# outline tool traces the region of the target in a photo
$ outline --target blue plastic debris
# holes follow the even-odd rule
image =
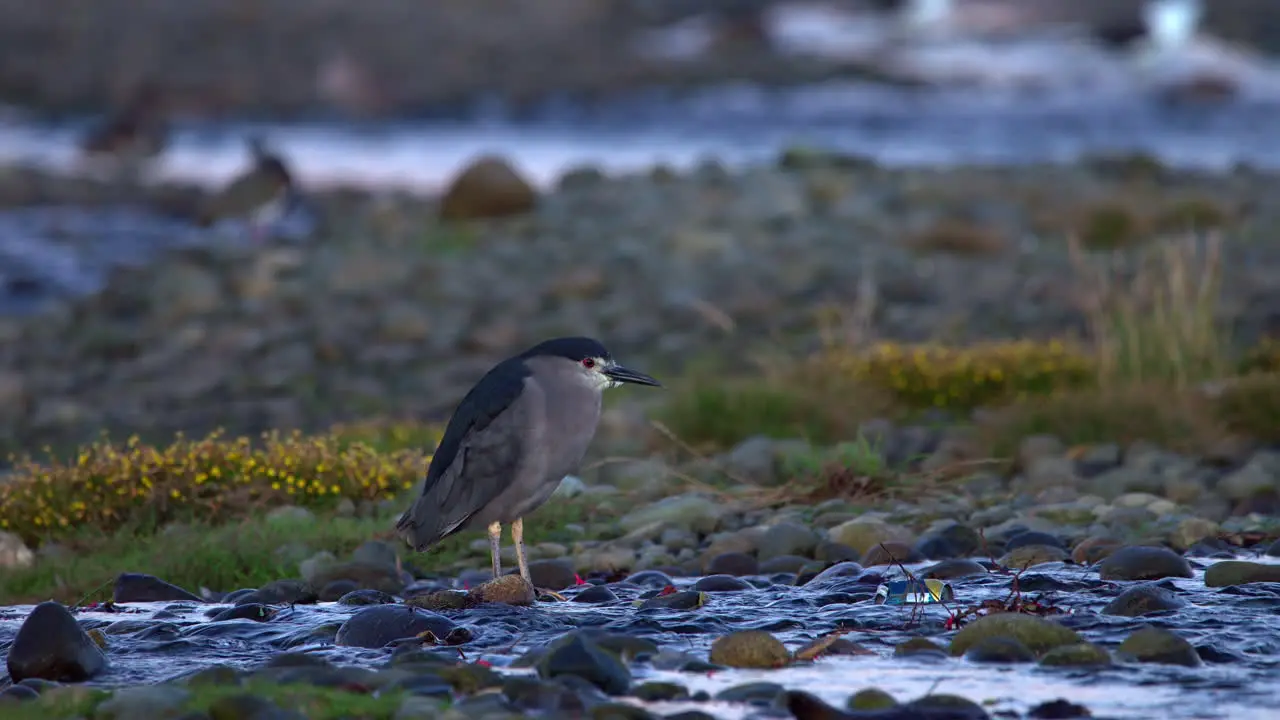
[[[887,582],[878,586],[875,598],[875,604],[902,605],[916,605],[948,602],[954,599],[954,591],[950,584],[936,579],[910,579]]]

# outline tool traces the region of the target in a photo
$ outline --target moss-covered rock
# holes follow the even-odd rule
[[[1202,664],[1199,656],[1189,642],[1170,631],[1153,627],[1147,627],[1134,632],[1123,641],[1117,650],[1119,654],[1133,659],[1139,662],[1180,665],[1192,667]]]
[[[748,669],[769,669],[781,667],[790,663],[792,657],[782,642],[769,633],[762,631],[740,631],[720,637],[711,646],[709,658],[710,662],[729,667]]]
[[[894,697],[885,691],[875,688],[868,688],[859,691],[850,697],[846,705],[847,709],[855,711],[870,711],[888,709],[899,705]]]
[[[1015,639],[1040,656],[1054,648],[1083,642],[1082,638],[1074,631],[1054,622],[1028,615],[1015,613],[999,613],[980,618],[961,629],[952,639],[950,651],[953,656],[963,655],[971,648],[987,638],[1000,637]]]
[[[1046,652],[1040,661],[1041,665],[1053,667],[1091,667],[1111,664],[1110,654],[1103,648],[1093,644],[1083,643],[1061,646]]]
[[[1205,570],[1204,579],[1205,585],[1209,587],[1221,587],[1259,582],[1280,582],[1280,565],[1256,563],[1247,561],[1225,560],[1213,564]]]

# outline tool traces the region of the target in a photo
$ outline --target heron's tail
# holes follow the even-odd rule
[[[447,519],[440,514],[440,501],[433,492],[428,491],[417,496],[413,503],[398,519],[395,526],[396,532],[410,547],[419,552],[425,551],[451,533],[457,527],[443,527]]]

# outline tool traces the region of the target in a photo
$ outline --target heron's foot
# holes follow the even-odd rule
[[[543,588],[535,588],[535,592],[538,600],[543,600],[545,597],[558,602],[567,602],[568,598],[558,592]]]

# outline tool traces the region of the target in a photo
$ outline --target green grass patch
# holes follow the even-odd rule
[[[278,552],[280,548],[303,546],[310,553],[329,551],[341,559],[366,540],[381,539],[400,549],[403,560],[426,572],[444,571],[470,555],[469,544],[485,536],[483,528],[456,534],[425,553],[411,553],[392,532],[397,512],[370,518],[354,518],[320,514],[313,520],[255,515],[231,523],[182,525],[160,532],[103,532],[85,528],[64,539],[58,552],[38,559],[33,567],[8,570],[0,576],[0,604],[30,603],[53,599],[69,604],[110,599],[112,581],[120,572],[147,572],[196,593],[201,586],[224,591],[259,586],[273,580],[298,577],[297,554]],[[525,518],[526,543],[569,542],[578,538],[565,527],[570,523],[584,524],[609,520],[582,500],[549,503]],[[476,558],[475,567],[488,568],[488,557]]]
[[[817,444],[828,444],[855,437],[859,424],[877,417],[886,417],[897,411],[887,395],[870,386],[856,384],[834,375],[800,373],[783,376],[749,379],[698,378],[672,385],[669,401],[659,410],[658,418],[683,441],[696,446],[720,448],[729,447],[750,436],[761,435],[776,438],[803,438]]]

